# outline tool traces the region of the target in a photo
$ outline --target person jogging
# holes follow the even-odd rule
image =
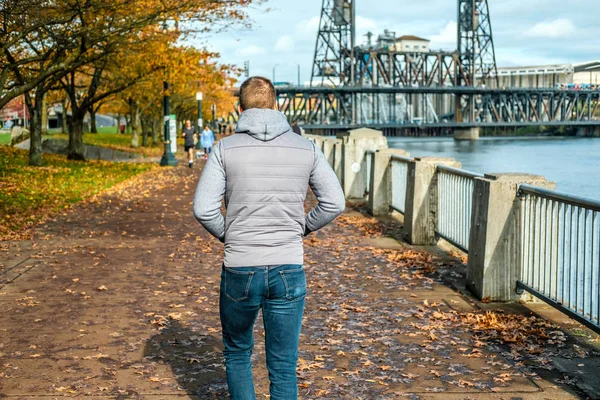
[[[202,130],[200,141],[201,141],[201,145],[204,149],[204,159],[208,159],[208,155],[211,153],[215,138],[213,131],[210,129],[208,125],[205,125],[203,132]]]
[[[241,85],[239,97],[241,114],[234,135],[222,139],[216,146],[203,171],[194,198],[193,211],[196,218],[208,232],[225,244],[220,290],[220,314],[228,388],[232,400],[252,400],[256,399],[252,375],[251,358],[254,346],[253,329],[260,308],[263,315],[267,368],[269,372],[271,400],[296,400],[298,395],[296,370],[299,342],[306,290],[306,279],[303,267],[303,238],[333,221],[345,209],[345,199],[336,175],[317,146],[293,132],[285,116],[277,110],[275,88],[270,80],[260,77],[251,77]],[[316,207],[305,216],[304,205],[309,185],[317,200]],[[221,215],[220,206],[225,197],[226,216]]]
[[[188,165],[191,169],[193,167],[194,159],[194,147],[197,140],[195,129],[191,124],[191,120],[186,120],[185,125],[183,129],[182,135],[185,139],[184,146],[185,144],[185,151],[187,155],[188,161]]]

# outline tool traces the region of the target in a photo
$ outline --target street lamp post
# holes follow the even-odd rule
[[[197,111],[198,115],[197,120],[197,130],[198,140],[196,144],[196,149],[201,149],[201,144],[200,137],[202,130],[203,126],[202,115],[202,102],[203,96],[202,92],[197,92],[196,95],[197,105],[198,109]]]
[[[165,145],[164,153],[161,159],[160,166],[177,166],[177,160],[171,150],[170,142],[170,107],[169,84],[166,80],[163,83],[165,92],[163,101],[164,109],[164,147]]]
[[[301,83],[300,74],[300,64],[295,62],[292,63],[297,65],[297,86],[299,87],[301,86],[300,81]]]
[[[273,85],[276,81],[275,79],[276,77],[276,69],[279,64],[275,64],[273,68]]]
[[[211,107],[212,117],[212,123],[213,131],[217,130],[216,115],[216,105],[214,104],[213,103]]]

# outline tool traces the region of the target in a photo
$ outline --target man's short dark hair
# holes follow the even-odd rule
[[[273,109],[276,103],[276,94],[274,85],[269,79],[258,76],[248,78],[241,86],[239,94],[240,107],[244,110],[248,110],[253,108],[264,109]]]

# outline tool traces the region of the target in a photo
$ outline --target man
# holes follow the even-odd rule
[[[193,168],[194,158],[194,151],[195,143],[197,140],[195,129],[191,124],[191,120],[186,120],[182,135],[185,139],[185,151],[187,155],[189,168]]]
[[[303,268],[303,237],[333,221],[345,208],[344,195],[334,172],[319,149],[311,142],[293,133],[284,115],[277,110],[274,85],[267,78],[253,77],[242,83],[239,96],[241,113],[235,134],[223,139],[217,144],[204,169],[194,199],[194,215],[209,232],[225,244],[225,257],[221,275],[220,310],[228,387],[232,400],[254,400],[255,396],[250,359],[253,349],[253,327],[260,308],[263,314],[267,367],[269,372],[271,400],[296,400],[298,393],[296,374],[299,338],[306,291],[306,280]],[[304,203],[309,184],[319,203],[307,216],[304,212]],[[220,211],[222,197],[225,196],[226,214],[225,220]]]

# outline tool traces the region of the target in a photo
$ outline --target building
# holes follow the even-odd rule
[[[29,111],[26,106],[24,96],[18,96],[10,101],[4,108],[0,109],[0,127],[8,129],[15,125],[24,126],[28,126],[29,115]]]
[[[411,35],[407,35],[396,37],[396,33],[387,29],[377,37],[377,48],[386,51],[409,52],[413,52],[422,53],[430,51],[430,41],[426,39]],[[369,41],[369,47],[370,45],[370,37],[368,33]]]
[[[580,63],[518,67],[508,67],[498,68],[499,87],[519,87],[528,88],[569,87],[574,88],[584,85],[589,85],[596,86],[600,85],[600,60]],[[495,87],[495,82],[489,82],[489,87]]]
[[[430,41],[426,39],[415,36],[409,35],[405,35],[396,39],[396,51],[403,52],[408,52],[425,53],[430,51]]]

